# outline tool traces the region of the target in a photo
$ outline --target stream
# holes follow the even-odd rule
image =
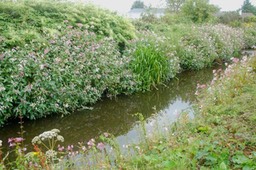
[[[42,133],[42,132],[56,128],[62,132],[60,133],[65,139],[63,146],[66,146],[72,144],[76,145],[79,142],[86,142],[92,138],[96,138],[105,132],[115,135],[120,145],[124,145],[129,143],[138,141],[139,137],[139,124],[138,117],[134,116],[136,112],[142,113],[146,121],[146,127],[150,130],[153,122],[157,122],[163,128],[164,125],[169,125],[176,120],[181,112],[188,109],[190,116],[193,116],[192,105],[195,100],[195,94],[197,83],[204,84],[212,80],[212,68],[208,68],[200,71],[189,71],[181,73],[175,78],[166,84],[157,86],[157,88],[149,92],[142,93],[138,93],[129,96],[121,95],[113,99],[104,98],[96,103],[91,110],[79,111],[63,117],[56,115],[34,121],[24,120],[23,129],[24,130],[25,146],[31,147],[31,141],[33,137]],[[3,147],[8,147],[7,144],[8,138],[13,137],[17,137],[20,130],[20,125],[17,120],[10,122],[0,130],[0,138],[3,142]]]

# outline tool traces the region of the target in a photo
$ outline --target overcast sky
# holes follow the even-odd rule
[[[127,13],[130,9],[132,5],[135,0],[83,0],[86,2],[90,2],[102,7],[109,9],[113,11],[116,11],[123,14]],[[210,0],[210,3],[214,4],[220,7],[222,11],[230,11],[239,9],[242,5],[244,1],[245,0]],[[151,5],[154,7],[160,7],[164,6],[165,2],[165,0],[140,0],[142,1],[147,5]],[[251,1],[255,6],[256,4],[256,0],[251,0]]]

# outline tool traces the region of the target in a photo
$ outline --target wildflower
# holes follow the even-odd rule
[[[234,63],[238,63],[239,61],[239,59],[237,58],[232,58],[232,60]]]
[[[25,140],[23,139],[25,138],[17,137],[15,138],[9,138],[8,141],[10,147],[16,146],[16,144],[20,143]]]
[[[95,145],[95,141],[96,140],[92,139],[88,141],[87,144],[87,145],[91,147]]]
[[[73,145],[68,145],[67,149],[68,151],[72,151],[73,149]]]
[[[40,140],[39,136],[35,136],[32,140],[32,143],[33,145],[39,142]]]
[[[77,23],[76,25],[81,28],[83,25],[82,23]]]
[[[46,151],[46,153],[45,153],[48,158],[52,158],[56,156],[57,154],[57,152],[53,150],[49,149],[51,150]]]
[[[101,142],[97,144],[97,148],[100,150],[103,150],[105,147],[105,145]]]
[[[106,137],[106,138],[110,136],[110,134],[106,132],[102,134]]]
[[[81,149],[84,151],[86,151],[86,147],[84,146],[83,145]]]
[[[58,145],[58,151],[62,152],[65,148],[63,147],[65,146],[62,146]]]
[[[51,131],[56,133],[60,133],[60,130],[58,129],[52,129]]]
[[[58,135],[57,138],[58,141],[64,142],[64,137],[60,135]]]
[[[44,54],[46,55],[50,50],[47,48],[44,50]]]

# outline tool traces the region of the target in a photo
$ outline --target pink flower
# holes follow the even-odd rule
[[[239,59],[238,58],[234,58],[231,60],[235,63],[238,63],[239,61]]]
[[[81,28],[83,25],[82,23],[77,23],[76,25]]]
[[[46,55],[50,50],[47,48],[44,50],[44,54]]]
[[[105,147],[105,145],[101,142],[97,144],[97,148],[100,150],[103,150]]]
[[[87,145],[91,147],[95,145],[95,141],[96,140],[92,139],[88,141],[87,144]]]
[[[15,139],[15,143],[19,143],[25,140],[23,139],[25,138],[18,137],[17,138],[13,138]]]
[[[72,151],[73,149],[73,145],[68,145],[67,149],[68,151]]]
[[[58,151],[62,152],[64,150],[64,146],[60,147],[62,146],[58,145]]]
[[[14,138],[9,138],[8,141],[10,147],[14,146],[18,143],[22,143],[20,142],[24,141],[24,138],[18,137]]]

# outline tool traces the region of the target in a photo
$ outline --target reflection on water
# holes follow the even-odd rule
[[[165,86],[158,86],[158,89],[149,92],[136,94],[128,96],[119,96],[114,99],[104,99],[93,106],[93,110],[86,110],[77,112],[62,118],[55,116],[49,117],[35,121],[29,121],[25,120],[24,126],[26,143],[29,144],[32,138],[46,130],[50,130],[54,128],[60,129],[62,135],[65,139],[65,145],[71,144],[75,144],[80,141],[87,141],[100,135],[105,132],[108,132],[115,135],[120,143],[120,144],[124,144],[131,139],[134,140],[138,140],[137,121],[138,119],[133,115],[138,112],[143,114],[147,121],[149,126],[150,122],[157,120],[159,122],[169,121],[169,123],[176,120],[177,116],[177,113],[185,109],[189,108],[195,99],[195,92],[197,83],[202,84],[208,82],[212,79],[212,69],[203,69],[205,70],[194,72],[185,72],[179,75],[178,78],[171,81]],[[13,122],[1,129],[0,134],[0,139],[6,144],[8,137],[16,137],[19,130],[19,125],[17,122]]]

